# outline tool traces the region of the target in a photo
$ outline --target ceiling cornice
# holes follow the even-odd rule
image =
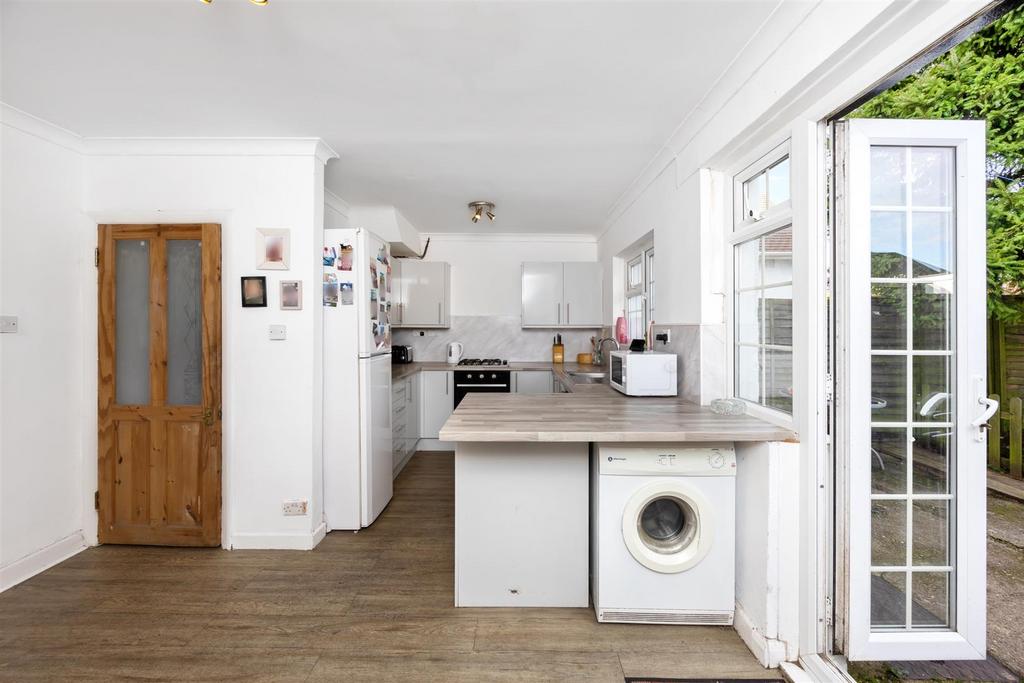
[[[55,124],[4,103],[0,102],[0,123],[7,126],[60,146],[77,153],[84,153],[85,145],[84,139],[80,136]]]

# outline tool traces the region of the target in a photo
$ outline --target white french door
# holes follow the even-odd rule
[[[856,120],[842,122],[837,130],[839,172],[837,338],[840,385],[837,415],[840,459],[845,465],[840,501],[845,495],[846,554],[845,575],[846,655],[852,660],[970,659],[985,658],[986,600],[986,434],[979,425],[990,408],[986,399],[985,126],[980,121]]]

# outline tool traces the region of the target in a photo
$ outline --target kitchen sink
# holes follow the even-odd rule
[[[569,371],[568,373],[576,382],[581,383],[596,384],[603,383],[607,377],[607,373],[600,372]]]

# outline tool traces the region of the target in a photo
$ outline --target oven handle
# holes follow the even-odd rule
[[[476,387],[491,388],[510,388],[510,384],[456,384],[455,387],[458,388],[472,388]]]

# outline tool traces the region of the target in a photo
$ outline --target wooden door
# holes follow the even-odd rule
[[[221,532],[221,341],[220,226],[215,224],[186,225],[99,225],[99,375],[98,380],[99,542],[108,543],[189,546],[218,546]]]

